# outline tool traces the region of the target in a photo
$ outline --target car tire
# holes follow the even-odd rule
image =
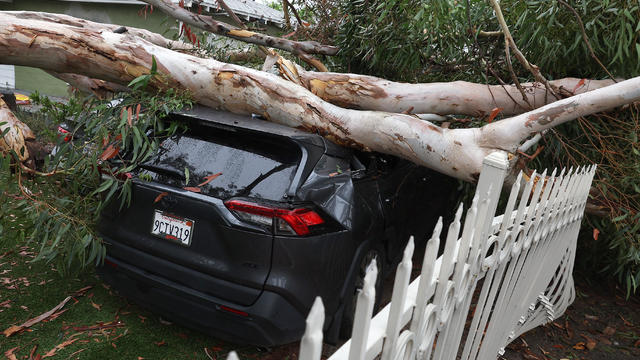
[[[372,260],[376,259],[378,270],[375,287],[375,292],[374,314],[379,308],[382,296],[382,287],[384,280],[384,270],[385,256],[382,246],[377,246],[368,250],[361,258],[357,271],[353,289],[345,300],[345,304],[342,318],[340,326],[340,331],[339,335],[341,339],[345,340],[351,337],[353,327],[355,318],[355,314],[358,295],[363,286],[367,268]]]

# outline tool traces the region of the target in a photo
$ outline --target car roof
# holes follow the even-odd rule
[[[288,137],[300,142],[325,148],[326,153],[338,156],[346,156],[350,151],[326,139],[319,135],[283,125],[267,121],[260,117],[255,115],[244,115],[234,114],[227,111],[216,110],[211,108],[199,105],[194,106],[173,112],[172,114],[189,119],[203,121],[226,128],[238,128],[254,132],[259,132]]]

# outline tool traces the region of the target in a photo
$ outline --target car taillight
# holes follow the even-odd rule
[[[225,202],[226,207],[235,213],[242,220],[260,225],[271,226],[275,227],[276,232],[280,233],[302,235],[309,235],[311,226],[323,224],[325,222],[320,215],[310,208],[305,208],[287,209],[268,206],[241,200],[230,200]]]
[[[58,126],[58,128],[57,130],[60,136],[64,136],[64,141],[66,142],[70,141],[72,137],[70,132],[62,127],[63,126]]]

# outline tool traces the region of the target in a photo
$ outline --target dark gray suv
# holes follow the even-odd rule
[[[187,123],[189,130],[164,140],[156,155],[135,171],[131,207],[119,211],[117,204],[107,207],[102,217],[100,231],[107,246],[107,257],[99,271],[103,279],[124,295],[172,320],[234,342],[271,346],[299,340],[303,333],[306,316],[315,297],[320,295],[325,303],[327,340],[336,341],[341,332],[348,335],[353,319],[355,295],[362,282],[366,265],[375,257],[383,269],[392,271],[409,236],[424,240],[434,227],[435,220],[446,208],[456,181],[395,157],[346,149],[314,134],[275,124],[249,116],[234,115],[205,108],[196,108],[173,115],[173,119]]]

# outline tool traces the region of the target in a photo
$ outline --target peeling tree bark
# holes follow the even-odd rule
[[[35,140],[35,135],[27,125],[18,120],[0,96],[0,134],[4,133],[8,128],[8,131],[4,137],[0,137],[0,153],[4,154],[12,150],[16,153],[20,161],[27,161],[30,157],[27,142]]]
[[[411,115],[347,109],[326,102],[303,87],[269,73],[176,52],[153,44],[128,33],[123,34],[48,21],[18,19],[13,13],[0,13],[0,63],[37,67],[52,71],[71,72],[120,84],[126,84],[138,76],[149,73],[153,56],[156,60],[158,74],[149,84],[160,90],[170,87],[190,92],[196,101],[208,106],[242,114],[257,113],[272,121],[318,133],[340,144],[396,155],[443,173],[468,181],[474,181],[479,173],[484,156],[497,149],[514,149],[531,134],[576,117],[603,110],[640,99],[640,77],[573,97],[514,118],[496,122],[482,128],[462,129],[445,129]]]
[[[515,103],[512,99],[522,99],[521,94],[516,86],[487,85],[460,81],[444,83],[431,83],[415,84],[395,82],[371,76],[353,74],[309,72],[298,67],[298,72],[303,84],[315,94],[327,101],[342,107],[403,113],[408,110],[414,114],[430,113],[443,115],[456,114],[478,117],[490,114],[494,108],[503,108],[500,114],[508,116],[521,113],[529,109],[528,105],[522,101]],[[578,94],[607,86],[616,83],[612,80],[592,80],[572,78],[549,81],[553,86]],[[540,83],[522,83],[529,102],[535,109],[556,100]]]
[[[100,23],[78,18],[63,14],[53,14],[41,12],[21,11],[6,12],[11,14],[18,20],[36,20],[60,24],[64,24],[78,28],[89,28],[95,31],[102,29],[113,32],[117,30],[140,38],[148,41],[156,45],[175,50],[183,50],[185,51],[194,50],[194,46],[180,41],[176,41],[168,39],[159,34],[143,29],[132,27],[124,27],[119,25]]]
[[[640,100],[640,76],[599,89],[563,99],[535,110],[493,123],[486,125],[481,128],[483,134],[480,142],[482,146],[498,148],[510,152],[514,152],[521,141],[535,134],[583,116],[605,111],[626,104],[632,103]]]

